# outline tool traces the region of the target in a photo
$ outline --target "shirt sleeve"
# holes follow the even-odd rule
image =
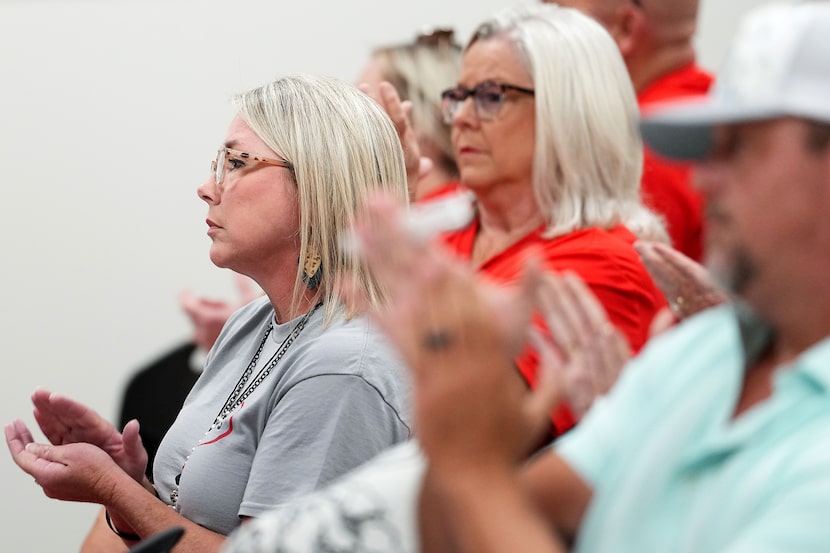
[[[284,395],[271,412],[256,452],[244,498],[239,511],[240,516],[256,516],[292,498],[315,490],[370,459],[383,450],[409,437],[409,429],[396,411],[375,387],[358,375],[331,374],[314,376],[298,382]]]

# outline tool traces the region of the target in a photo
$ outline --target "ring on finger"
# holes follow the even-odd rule
[[[685,307],[686,301],[684,297],[680,295],[677,295],[674,300],[670,302],[670,307],[673,312],[678,315],[683,315]]]

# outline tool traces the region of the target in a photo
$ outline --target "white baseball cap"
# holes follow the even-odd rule
[[[713,145],[713,125],[765,120],[785,116],[795,116],[822,122],[830,122],[830,0],[815,0],[796,4],[770,4],[754,10],[742,19],[727,56],[726,61],[708,95],[702,97],[658,104],[644,113],[640,125],[644,140],[656,152],[667,157],[682,160],[704,159]]]

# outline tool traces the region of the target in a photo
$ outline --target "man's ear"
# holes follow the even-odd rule
[[[628,2],[624,7],[621,7],[615,22],[610,31],[624,59],[628,59],[641,45],[647,29],[647,24],[646,17],[642,7],[636,5],[632,2]]]

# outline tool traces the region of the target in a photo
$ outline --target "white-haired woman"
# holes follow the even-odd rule
[[[476,215],[471,225],[445,236],[446,245],[475,268],[500,283],[516,282],[528,255],[540,256],[544,269],[572,271],[581,277],[600,301],[613,324],[623,332],[634,352],[646,341],[651,320],[665,302],[643,266],[632,244],[639,238],[666,239],[661,220],[641,203],[639,192],[643,148],[637,126],[638,110],[632,86],[616,45],[601,25],[574,10],[551,5],[507,9],[479,26],[466,47],[458,85],[443,92],[444,116],[452,126],[452,139],[462,187],[474,194]],[[537,358],[533,351],[527,350],[515,361],[526,383],[535,386]],[[554,413],[555,432],[562,433],[576,422],[566,406]],[[576,347],[567,330],[554,335],[566,352]]]
[[[380,301],[383,292],[359,261],[339,248],[366,194],[381,189],[406,202],[407,192],[403,154],[393,124],[379,106],[353,86],[327,79],[286,77],[236,97],[237,112],[208,178],[197,190],[207,205],[207,232],[212,241],[209,257],[217,265],[250,276],[266,293],[231,316],[206,361],[205,369],[160,447],[154,463],[154,486],[142,479],[144,455],[134,422],[121,434],[97,414],[70,400],[40,390],[34,397],[36,419],[54,446],[37,445],[21,420],[6,428],[7,441],[17,464],[36,479],[50,497],[103,504],[110,527],[128,545],[169,526],[182,525],[186,532],[177,552],[216,552],[229,532],[245,520],[321,486],[410,435],[406,378],[400,362],[373,327],[341,301],[334,275],[345,273],[371,302]]]

